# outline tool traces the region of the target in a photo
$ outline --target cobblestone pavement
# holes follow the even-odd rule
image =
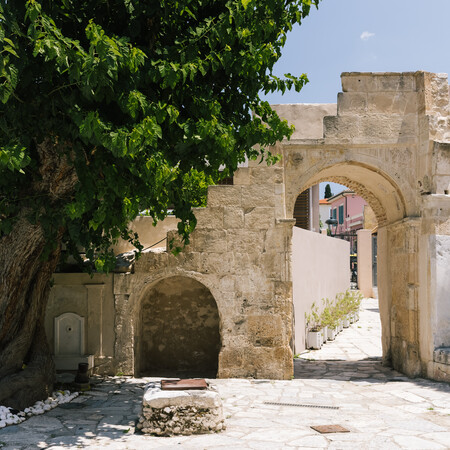
[[[135,431],[135,425],[140,411],[143,387],[151,379],[109,378],[95,385],[91,391],[43,415],[33,417],[21,424],[0,430],[0,448],[5,449],[67,448],[110,449],[276,449],[302,448],[345,449],[450,449],[450,385],[421,379],[409,379],[394,371],[381,365],[380,326],[376,300],[364,300],[361,320],[343,331],[334,342],[328,342],[322,350],[304,353],[295,362],[294,380],[281,381],[241,379],[213,380],[223,399],[227,429],[219,434],[178,437],[155,437],[143,435]],[[350,431],[345,433],[321,434],[310,427],[318,425],[341,425]]]

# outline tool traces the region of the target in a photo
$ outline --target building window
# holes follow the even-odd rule
[[[332,218],[336,220],[336,210],[337,212],[336,208],[333,208],[332,213]]]
[[[343,224],[344,222],[344,206],[342,205],[340,206],[339,207],[339,224]]]
[[[303,229],[310,230],[310,189],[307,189],[298,196],[294,208],[294,212],[293,216],[296,221],[295,226]]]

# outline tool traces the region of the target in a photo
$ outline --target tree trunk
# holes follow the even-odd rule
[[[0,239],[0,266],[2,270],[0,276],[0,404],[19,409],[30,406],[36,401],[47,397],[52,391],[54,379],[54,365],[45,334],[44,324],[45,310],[50,288],[50,281],[59,257],[59,248],[51,254],[47,261],[41,260],[45,242],[44,233],[39,225],[31,225],[24,217],[19,220],[11,234]]]
[[[0,238],[0,405],[21,409],[47,397],[52,392],[55,374],[54,364],[45,333],[44,322],[46,306],[50,290],[50,281],[59,259],[63,229],[59,230],[53,237],[55,250],[44,260],[43,255],[47,238],[40,224],[32,224],[26,219],[31,209],[23,207],[11,233]],[[62,150],[62,145],[53,140],[48,139],[37,146],[40,159],[40,180],[33,185],[33,192],[48,197],[48,210],[51,211],[53,201],[63,199],[73,191],[77,178],[73,168]]]

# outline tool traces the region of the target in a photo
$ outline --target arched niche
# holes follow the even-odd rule
[[[135,346],[136,356],[136,375],[144,376],[215,377],[217,373],[219,352],[221,348],[220,325],[218,309],[214,298],[208,288],[201,283],[191,278],[180,276],[173,276],[159,281],[147,290],[141,302]]]
[[[55,333],[55,339],[54,341],[55,347],[54,351],[56,356],[79,356],[84,354],[84,318],[74,313],[68,313],[62,314],[54,319]]]

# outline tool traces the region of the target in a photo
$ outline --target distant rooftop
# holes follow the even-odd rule
[[[328,203],[329,202],[332,200],[334,200],[341,196],[345,196],[347,194],[355,194],[355,192],[354,191],[350,189],[346,189],[337,194],[327,199]]]

